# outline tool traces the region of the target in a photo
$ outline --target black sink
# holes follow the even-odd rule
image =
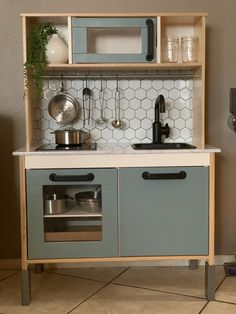
[[[187,143],[160,143],[162,144],[154,143],[138,143],[136,144],[132,144],[132,148],[135,149],[139,150],[152,149],[193,149],[197,147]]]

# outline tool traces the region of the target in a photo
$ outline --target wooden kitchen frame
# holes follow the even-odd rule
[[[28,78],[29,83],[25,91],[25,112],[26,146],[23,150],[14,153],[19,159],[20,183],[21,232],[22,305],[30,304],[30,277],[29,266],[34,265],[61,263],[109,262],[176,260],[188,260],[192,266],[196,260],[204,260],[206,264],[206,296],[208,300],[214,300],[214,245],[215,205],[215,153],[220,150],[205,147],[205,43],[206,20],[207,14],[203,13],[107,13],[100,14],[82,13],[59,13],[55,14],[33,13],[21,14],[23,33],[23,63],[27,61],[28,40],[33,25],[39,22],[53,22],[66,30],[68,47],[68,64],[50,64],[45,68],[49,71],[108,71],[157,70],[180,71],[190,70],[194,72],[193,87],[193,144],[197,146],[197,151],[183,152],[177,151],[173,153],[162,151],[143,153],[131,153],[117,154],[108,152],[96,154],[81,154],[43,153],[35,152],[36,141],[34,121],[35,108],[30,78]],[[27,169],[101,168],[138,167],[177,167],[180,166],[199,166],[208,167],[209,171],[208,193],[209,197],[208,255],[166,256],[128,256],[77,258],[52,258],[32,259],[28,257],[27,201],[26,192],[27,187],[26,174]],[[81,17],[152,17],[157,19],[157,32],[156,63],[86,63],[72,64],[72,45],[71,20],[72,16]],[[164,63],[162,56],[162,39],[169,35],[181,36],[186,35],[198,35],[200,43],[199,50],[199,60],[195,63]]]

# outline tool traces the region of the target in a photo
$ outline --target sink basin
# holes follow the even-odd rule
[[[162,144],[154,143],[138,143],[136,144],[132,144],[132,148],[135,149],[139,150],[152,149],[193,149],[197,147],[187,143],[160,143]]]

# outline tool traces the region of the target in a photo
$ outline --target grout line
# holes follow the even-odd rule
[[[236,301],[235,303],[233,302],[226,301],[218,300],[213,300],[216,302],[229,304],[234,305],[236,305]]]
[[[187,294],[175,292],[169,291],[158,289],[144,287],[140,286],[136,286],[128,284],[114,283],[113,283],[114,285],[125,286],[134,288],[147,290],[159,292],[163,293],[172,294],[176,295],[189,297],[194,298],[200,299],[202,300],[206,300],[206,298],[205,297],[189,295]]]
[[[93,279],[85,277],[77,276],[70,274],[59,273],[51,271],[44,271],[44,272],[56,275],[60,275],[62,276],[76,278],[84,280],[88,280],[96,282],[105,283],[107,282],[105,281],[100,280],[96,279]]]
[[[8,275],[8,276],[1,279],[0,278],[0,282],[5,280],[13,276],[19,272],[17,271],[13,273],[14,274]],[[0,312],[0,314],[1,314],[1,313]]]
[[[72,309],[65,313],[65,314],[69,314],[70,313],[78,307],[94,296],[96,294],[99,292],[111,283],[112,283],[112,281],[119,277],[119,276],[125,272],[130,268],[128,267],[112,279],[106,283],[100,288],[93,293],[89,296],[74,307]]]
[[[209,303],[209,301],[207,301],[198,314],[201,314],[206,307]]]
[[[225,274],[225,276],[216,288],[215,291],[216,292],[218,290],[225,280],[227,276]]]

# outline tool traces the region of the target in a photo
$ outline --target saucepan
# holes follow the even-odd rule
[[[68,210],[69,200],[72,200],[73,198],[67,195],[66,195],[54,193],[53,194],[47,195],[45,196],[44,205],[44,212],[46,215],[61,214],[67,211]]]
[[[77,203],[80,208],[80,209],[92,212],[96,212],[101,211],[101,189],[100,187],[93,191],[82,191],[75,194],[75,198]]]
[[[65,129],[60,129],[53,132],[51,132],[55,134],[55,143],[58,145],[82,145],[89,137],[89,132],[83,131],[84,130],[79,130],[72,128],[67,128]]]

